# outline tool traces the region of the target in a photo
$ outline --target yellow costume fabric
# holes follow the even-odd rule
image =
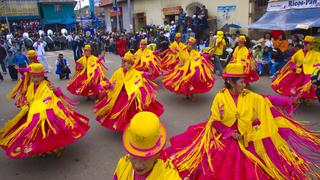
[[[48,88],[48,81],[43,80],[36,89],[33,82],[29,84],[26,94],[26,99],[25,104],[21,107],[21,111],[0,130],[0,145],[5,148],[9,156],[14,158],[18,158],[45,152],[50,151],[70,143],[76,139],[78,139],[88,130],[88,119],[72,110],[68,107],[69,105],[64,99],[57,97],[53,91]],[[50,145],[45,145],[45,141],[48,137],[50,142],[47,143]],[[59,139],[59,135],[64,135],[64,139]],[[79,123],[84,125],[80,128]],[[54,144],[51,143],[55,140]],[[68,135],[72,134],[72,136]]]
[[[186,45],[185,44],[181,42],[179,43],[176,41],[174,41],[174,42],[170,44],[169,48],[166,53],[166,55],[162,58],[161,65],[162,63],[162,68],[169,71],[175,69],[180,60],[179,58],[179,54],[186,48]]]
[[[216,39],[215,50],[215,54],[221,56],[223,53],[224,48],[226,47],[226,43],[224,38],[223,37],[219,37]]]
[[[159,65],[159,60],[154,54],[152,50],[145,48],[143,51],[140,47],[134,55],[135,57],[135,62],[133,66],[134,67],[138,70],[140,71],[144,71],[148,72],[149,70],[152,72],[152,76],[151,79],[157,78],[161,73],[161,69]]]
[[[290,166],[294,168],[300,174],[295,177],[308,177],[304,174],[307,172],[317,177],[316,172],[313,171],[310,165],[315,165],[310,162],[306,161],[300,157],[302,155],[297,153],[279,133],[279,128],[287,129],[294,132],[298,137],[314,142],[319,147],[320,139],[310,132],[305,130],[302,126],[295,122],[290,118],[283,115],[279,116],[274,116],[271,111],[272,105],[270,101],[262,96],[245,89],[239,96],[236,104],[228,89],[223,89],[215,96],[211,110],[211,117],[200,133],[191,145],[174,155],[177,159],[181,158],[177,165],[179,172],[186,171],[193,172],[205,158],[208,160],[208,164],[212,171],[213,163],[211,160],[211,151],[215,150],[220,151],[227,147],[221,141],[222,134],[213,127],[214,121],[218,121],[229,128],[236,124],[237,130],[244,138],[237,141],[242,152],[252,161],[256,164],[273,179],[287,179],[288,173],[292,176],[292,171],[286,168]],[[280,170],[274,163],[275,161],[273,153],[275,153],[285,160]],[[264,139],[270,139],[276,151],[271,153],[265,149],[271,148],[264,145]],[[255,154],[247,149],[249,143],[253,143]],[[261,123],[258,125],[253,125],[257,119]]]
[[[177,66],[174,71],[169,73],[163,77],[163,81],[166,87],[170,90],[174,92],[186,94],[198,93],[205,92],[209,91],[212,87],[214,82],[214,78],[212,73],[213,71],[213,66],[196,50],[192,49],[190,52],[186,49],[179,53],[180,64],[181,66]]]
[[[72,80],[68,83],[67,88],[72,94],[85,96],[98,95],[99,93],[99,85],[105,78],[104,72],[102,68],[102,64],[98,63],[98,58],[92,55],[91,55],[87,58],[86,56],[82,56],[78,61],[77,59],[76,70],[77,70]]]
[[[84,68],[78,73],[82,74],[86,72],[87,74],[87,79],[86,81],[90,82],[93,78],[95,74],[94,72],[97,67],[100,71],[100,72],[103,72],[103,70],[101,66],[98,62],[98,58],[92,55],[91,55],[87,58],[84,56],[82,56],[78,61],[77,59],[77,63],[80,63]],[[104,74],[102,73],[102,78],[104,78]]]
[[[320,53],[314,50],[311,50],[306,53],[306,56],[304,53],[303,49],[300,49],[292,56],[291,61],[296,64],[297,67],[302,67],[304,75],[305,74],[312,74],[313,71],[315,67],[314,66],[318,64],[320,64]]]
[[[181,180],[179,174],[174,167],[169,161],[166,162],[162,161],[164,160],[158,159],[149,175],[146,179],[149,180]],[[114,176],[114,179],[119,180],[134,180],[134,170],[130,161],[129,160],[129,155],[126,155],[120,159],[116,168]]]

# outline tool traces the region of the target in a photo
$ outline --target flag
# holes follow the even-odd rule
[[[118,7],[117,4],[117,0],[113,0],[113,10],[116,11],[117,11]]]

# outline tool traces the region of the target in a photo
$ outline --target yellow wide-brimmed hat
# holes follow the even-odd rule
[[[240,37],[239,35],[238,41],[241,42],[246,42],[246,37],[242,35]]]
[[[27,53],[27,57],[33,57],[37,56],[37,54],[35,50],[29,50]]]
[[[304,40],[302,41],[305,43],[311,43],[312,44],[316,42],[316,38],[313,36],[305,36]]]
[[[122,59],[127,62],[131,63],[132,65],[134,62],[134,56],[129,50],[124,56]]]
[[[90,45],[85,45],[84,50],[92,51],[90,50],[92,50]]]
[[[181,38],[182,34],[181,36],[181,33],[176,33],[175,37],[177,38]]]
[[[28,66],[29,72],[31,74],[43,74],[45,73],[45,69],[43,65],[39,63],[33,63]]]
[[[147,44],[147,43],[146,39],[142,39],[140,42],[140,44]]]
[[[223,36],[224,34],[224,32],[222,31],[217,31],[217,34],[215,35],[219,36]]]
[[[151,112],[143,111],[145,112],[140,112],[135,115],[132,119],[130,123],[124,131],[123,136],[123,145],[127,152],[131,155],[135,157],[142,158],[149,158],[157,154],[164,148],[166,141],[167,135],[165,127],[160,121],[156,114]]]
[[[223,78],[234,77],[245,77],[248,75],[245,72],[245,66],[241,63],[229,63],[226,67],[223,74]]]
[[[192,37],[191,36],[188,40],[188,44],[189,43],[195,44],[196,43],[196,39]]]

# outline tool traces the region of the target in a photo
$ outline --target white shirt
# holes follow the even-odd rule
[[[273,44],[272,40],[266,39],[265,42],[265,46],[272,48],[273,48]]]
[[[38,56],[44,56],[45,54],[45,49],[44,49],[47,44],[45,43],[47,42],[42,41],[44,42],[40,42],[38,45],[38,42],[34,43],[33,47],[34,47],[36,51]]]
[[[71,35],[69,35],[65,38],[69,41],[67,42],[72,42],[73,39]]]

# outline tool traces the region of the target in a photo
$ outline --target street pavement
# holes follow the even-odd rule
[[[2,149],[0,151],[0,180],[60,180],[64,179],[73,180],[107,180],[112,179],[114,170],[119,159],[125,152],[122,147],[122,133],[111,131],[101,126],[96,120],[92,111],[93,99],[89,100],[84,97],[79,97],[71,95],[66,89],[67,80],[60,80],[55,74],[55,61],[59,53],[63,53],[71,64],[71,69],[74,69],[74,63],[72,51],[66,50],[65,51],[47,52],[48,61],[51,67],[51,73],[47,74],[48,78],[57,86],[62,88],[65,94],[81,103],[76,110],[90,118],[90,129],[85,137],[67,147],[62,156],[58,158],[51,156],[43,158],[39,157],[14,160],[7,157]],[[214,96],[223,86],[223,81],[220,77],[216,77],[216,81],[214,87],[209,93],[196,95],[194,101],[186,100],[183,95],[177,95],[160,86],[157,99],[165,106],[165,112],[160,118],[166,125],[169,137],[185,131],[188,126],[208,120],[210,113],[211,104]],[[4,82],[0,82],[0,127],[3,127],[5,123],[19,112],[19,109],[14,106],[14,101],[6,99],[6,94],[13,88],[16,83],[11,81],[10,76],[6,74]],[[295,119],[310,122],[310,128],[316,130],[320,130],[319,124],[320,118],[320,104],[315,101],[301,105],[293,115]],[[271,81],[268,77],[263,77],[257,82],[252,84],[249,88],[256,92],[266,94],[275,94],[270,87]],[[121,65],[121,60],[119,56],[107,53],[106,58],[106,64],[109,69],[106,75],[110,78],[112,74]],[[156,81],[160,83],[161,79]]]

